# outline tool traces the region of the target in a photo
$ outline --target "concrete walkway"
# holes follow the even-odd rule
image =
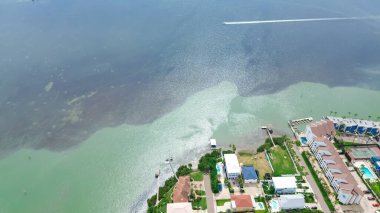
[[[209,175],[205,175],[203,176],[204,180],[204,185],[206,193],[207,203],[207,209],[208,213],[215,213],[214,198],[213,192],[212,192],[211,188],[210,179]]]
[[[307,173],[306,178],[311,187],[313,191],[314,192],[319,204],[322,209],[322,211],[327,213],[330,212],[330,211],[320,191],[309,170],[304,161],[298,148],[294,143],[292,146],[292,147],[296,154],[300,160],[300,165],[304,167],[304,169]]]

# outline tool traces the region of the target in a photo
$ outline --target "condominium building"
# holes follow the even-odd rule
[[[337,194],[338,200],[344,204],[359,204],[361,199],[364,195],[362,191],[357,187],[357,183],[356,181],[341,158],[333,145],[331,141],[335,133],[333,122],[329,120],[324,120],[319,122],[313,123],[306,127],[306,136],[308,143],[320,166],[324,172],[330,183],[332,187]]]

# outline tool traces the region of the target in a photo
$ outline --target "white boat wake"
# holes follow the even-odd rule
[[[256,24],[275,23],[281,23],[300,22],[308,22],[327,21],[331,21],[350,20],[355,20],[374,19],[379,19],[380,17],[380,16],[368,16],[364,17],[341,17],[325,18],[321,18],[301,19],[293,19],[273,20],[266,20],[250,21],[246,21],[228,22],[224,22],[225,25],[237,25],[252,24]]]

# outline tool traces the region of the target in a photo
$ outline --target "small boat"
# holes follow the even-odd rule
[[[155,174],[155,178],[158,178],[160,174],[160,170],[158,170]]]

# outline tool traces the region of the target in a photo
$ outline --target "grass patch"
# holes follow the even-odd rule
[[[216,200],[217,207],[218,206],[223,206],[226,202],[230,202],[232,200],[230,199],[218,199],[220,200]]]
[[[201,171],[195,171],[197,172],[192,172],[190,175],[191,179],[194,181],[203,181],[203,172]]]
[[[310,172],[318,187],[321,192],[322,195],[330,211],[334,212],[335,211],[334,206],[331,201],[328,195],[328,194],[320,181],[319,177],[318,176],[313,168],[311,163],[310,162],[308,158],[308,156],[306,156],[306,152],[302,152],[301,154]]]
[[[370,185],[374,193],[378,196],[380,196],[380,182],[372,182],[374,183],[370,183]]]
[[[192,208],[195,210],[206,210],[207,208],[207,202],[206,198],[200,198],[192,202]]]
[[[312,193],[304,193],[305,201],[305,203],[315,203],[314,194]]]
[[[196,190],[195,193],[200,196],[202,196],[206,195],[206,192],[202,190]]]
[[[251,153],[243,152],[239,152],[239,154],[237,155],[239,163],[242,163],[244,165],[253,165],[253,155]]]
[[[271,162],[274,169],[274,176],[280,176],[286,174],[296,174],[296,170],[287,151],[286,152],[286,148],[282,148],[281,146],[277,146],[267,151],[270,153]]]
[[[272,171],[269,165],[268,161],[267,161],[264,153],[258,153],[253,156],[253,165],[256,170],[258,170],[259,174],[258,175],[260,179],[264,179],[264,177],[265,173],[269,173],[272,174]]]

